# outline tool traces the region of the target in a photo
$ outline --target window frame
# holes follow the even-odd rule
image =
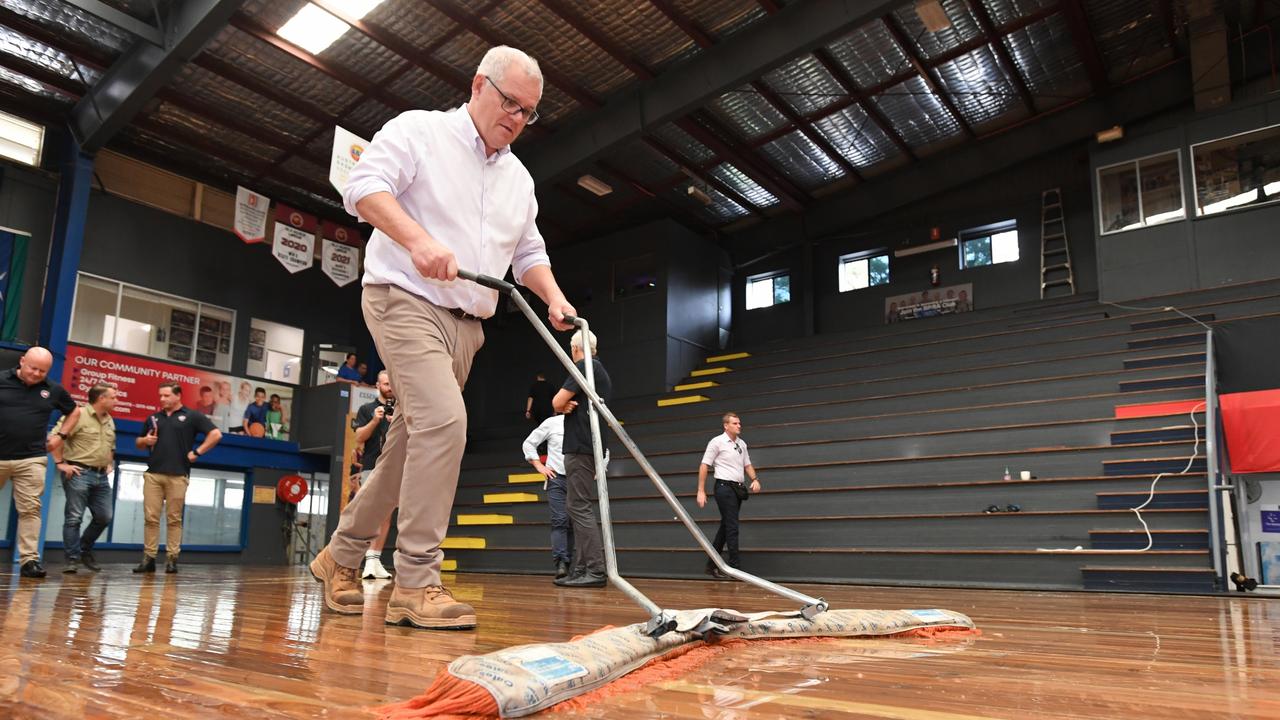
[[[1018,259],[996,262],[994,258],[994,248],[991,248],[991,262],[977,265],[966,265],[965,260],[965,246],[966,242],[987,238],[990,243],[996,235],[1011,231],[1018,234],[1018,223],[1017,218],[1007,220],[1001,221],[960,231],[957,235],[958,266],[961,271],[985,267],[992,267],[1003,264],[1015,263],[1022,260],[1020,249]]]
[[[1262,202],[1244,204],[1228,208],[1218,212],[1207,214],[1201,213],[1198,176],[1195,160],[1196,147],[1224,141],[1248,135],[1270,131],[1280,131],[1280,123],[1277,123],[1191,144],[1189,148],[1189,155],[1192,168],[1192,192],[1195,211],[1194,219],[1210,218],[1260,207],[1267,207],[1280,203],[1280,197]]]
[[[1181,148],[1173,148],[1097,167],[1095,171],[1095,197],[1098,222],[1098,231],[1100,236],[1119,234],[1187,220],[1190,216],[1187,210],[1187,202],[1185,184],[1185,169]],[[1141,166],[1141,162],[1172,154],[1176,155],[1178,163],[1178,187],[1183,213],[1181,217],[1150,223],[1146,222],[1144,208]],[[1104,171],[1132,164],[1136,176],[1139,224],[1133,227],[1111,230],[1106,230],[1106,219],[1103,212],[1102,183],[1102,173]]]
[[[892,281],[892,255],[887,248],[878,248],[873,250],[861,251],[842,255],[838,258],[837,269],[837,287],[838,293],[854,292],[889,285]],[[864,287],[852,287],[848,289],[840,289],[844,267],[848,263],[864,261],[868,261],[868,284]],[[884,282],[876,283],[870,282],[870,275],[869,264],[871,260],[882,256],[885,257],[888,273]]]
[[[750,288],[753,283],[762,282],[766,280],[772,281],[779,277],[786,277],[790,280],[790,269],[782,269],[748,276],[745,280],[744,289],[744,309],[748,311],[753,310],[765,309],[777,306],[791,302],[790,293],[790,287],[787,301],[781,303],[774,301],[767,305],[752,307],[749,304]],[[771,281],[770,287],[771,291],[770,295],[771,299],[776,297],[776,291]]]
[[[105,276],[78,270],[72,300],[72,315],[68,330],[69,341],[119,352],[127,352],[114,347],[120,325],[119,321],[125,287],[144,292],[196,305],[195,329],[192,333],[192,362],[183,362],[167,358],[156,358],[162,362],[183,365],[230,374],[235,351],[236,326],[238,321],[238,314],[235,309],[137,285]],[[114,314],[116,321],[111,346],[71,339],[75,330],[75,310],[79,298],[80,280],[83,276],[100,282],[116,284],[116,302]],[[195,362],[196,336],[206,306],[229,313],[231,317],[231,332],[226,356],[228,360],[226,368],[203,365]],[[166,337],[166,345],[170,343]]]

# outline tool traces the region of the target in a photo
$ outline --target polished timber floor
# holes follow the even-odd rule
[[[461,574],[446,577],[459,596],[478,606],[480,627],[474,632],[437,633],[384,626],[381,615],[391,588],[385,583],[368,586],[368,609],[363,617],[343,617],[324,612],[317,584],[302,570],[187,565],[178,576],[133,577],[126,566],[108,566],[98,575],[61,576],[56,565],[46,581],[21,580],[11,573],[0,576],[0,718],[371,718],[368,707],[417,695],[452,658],[529,642],[558,641],[609,624],[620,625],[644,619],[617,590],[559,590],[546,577]],[[941,720],[969,718],[1280,718],[1280,605],[1265,599],[829,586],[801,586],[838,607],[949,608],[970,614],[982,629],[982,636],[950,641],[842,640],[786,645],[754,644],[719,656],[684,676],[655,683],[561,715],[598,718],[887,718]],[[665,607],[689,608],[715,605],[746,610],[785,607],[787,602],[735,583],[641,580],[636,584]]]

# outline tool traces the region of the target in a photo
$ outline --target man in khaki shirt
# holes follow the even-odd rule
[[[111,414],[116,403],[116,389],[104,384],[97,384],[88,393],[89,404],[81,411],[81,420],[65,438],[63,444],[52,452],[57,468],[61,474],[66,501],[64,514],[63,539],[66,563],[63,573],[76,573],[81,565],[93,571],[101,570],[92,553],[92,546],[112,520],[112,489],[110,481],[114,468],[115,428]],[[91,511],[92,519],[82,536],[79,531],[86,506]],[[54,428],[54,434],[61,433],[62,420]]]

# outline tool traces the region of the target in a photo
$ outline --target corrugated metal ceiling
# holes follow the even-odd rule
[[[706,38],[718,43],[757,23],[767,23],[780,3],[740,0],[607,0],[589,5],[558,0],[387,0],[364,19],[393,46],[417,51],[409,58],[353,27],[316,58],[283,50],[244,30],[257,24],[274,33],[306,0],[249,0],[193,63],[188,64],[117,143],[207,171],[209,176],[235,182],[251,182],[288,200],[336,208],[336,195],[323,193],[327,172],[320,162],[328,154],[334,122],[368,134],[406,107],[448,108],[466,100],[465,84],[491,40],[507,39],[537,56],[548,71],[539,127],[525,134],[520,143],[537,143],[641,80],[625,65],[630,60],[656,73],[680,72],[679,63],[703,52]],[[866,178],[975,134],[997,131],[1030,116],[1023,88],[1039,113],[1090,94],[1090,78],[1069,18],[1056,0],[980,0],[999,37],[987,37],[971,0],[939,0],[952,25],[937,32],[927,31],[911,0],[888,16],[854,27],[816,52],[799,53],[754,81],[707,100],[703,109],[724,128],[713,129],[738,158],[723,157],[670,122],[647,130],[661,148],[640,139],[613,149],[597,169],[618,191],[602,200],[581,197],[562,206],[579,213],[597,206],[602,221],[646,201],[714,227],[760,213],[781,212],[837,183],[850,182],[850,166]],[[91,84],[99,80],[98,65],[107,65],[135,41],[129,34],[60,0],[0,0],[0,81],[6,91],[69,107],[81,75]],[[1082,0],[1089,31],[1097,41],[1099,61],[1115,84],[1174,58],[1166,23],[1150,0]],[[154,19],[151,0],[111,0],[109,4],[145,22]],[[376,99],[348,82],[353,75],[376,87]],[[712,199],[706,207],[685,194],[691,184]],[[922,62],[929,81],[919,76],[912,55]],[[996,49],[1008,52],[1014,67],[1006,67]],[[261,128],[251,135],[228,125]],[[214,118],[200,108],[211,105],[220,110]],[[583,226],[577,218],[556,225]],[[782,200],[765,186],[789,195]]]

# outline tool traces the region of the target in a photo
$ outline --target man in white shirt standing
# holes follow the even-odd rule
[[[552,552],[556,579],[563,578],[569,574],[573,550],[573,531],[566,505],[567,487],[563,452],[564,424],[565,415],[555,414],[540,423],[523,442],[522,448],[525,458],[535,470],[545,476],[544,486],[550,510]],[[542,462],[536,450],[544,441],[547,445],[546,462]]]
[[[555,281],[539,230],[533,180],[509,146],[535,120],[544,82],[537,62],[519,50],[502,46],[487,51],[472,81],[470,102],[451,111],[407,111],[388,122],[376,135],[349,176],[343,195],[346,210],[376,227],[368,245],[363,278],[362,310],[380,356],[385,362],[399,401],[375,470],[343,513],[334,536],[311,565],[312,574],[323,583],[326,607],[345,615],[362,613],[364,597],[356,572],[387,513],[399,505],[395,586],[387,606],[385,622],[434,629],[470,629],[476,625],[475,609],[458,601],[440,584],[441,544],[449,523],[466,437],[466,413],[461,391],[483,337],[480,320],[495,313],[499,293],[475,284],[454,282],[459,267],[502,278],[510,266],[516,281],[528,287],[548,305],[548,319],[557,330],[569,330],[563,316],[575,313]]]
[[[727,562],[732,567],[739,568],[739,514],[741,503],[749,497],[744,479],[751,478],[750,492],[759,493],[761,488],[756,471],[752,466],[745,441],[740,439],[741,421],[737,413],[729,412],[722,417],[724,432],[709,442],[699,467],[697,497],[698,507],[705,507],[707,500],[705,486],[709,467],[713,471],[715,499],[721,515],[719,528],[712,544],[718,553],[728,548]],[[709,559],[705,571],[718,580],[728,577]]]

